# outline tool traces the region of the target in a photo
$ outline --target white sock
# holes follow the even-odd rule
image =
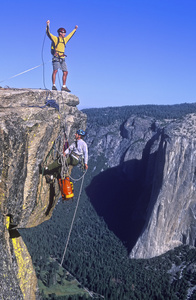
[[[66,85],[63,85],[63,87],[66,87]]]

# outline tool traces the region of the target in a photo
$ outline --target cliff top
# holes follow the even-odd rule
[[[0,108],[9,108],[25,106],[41,106],[45,105],[46,101],[49,100],[55,100],[59,106],[60,110],[64,107],[64,103],[65,104],[69,106],[75,106],[79,104],[79,98],[74,95],[66,92],[37,89],[17,89],[7,88],[9,89],[0,88]]]

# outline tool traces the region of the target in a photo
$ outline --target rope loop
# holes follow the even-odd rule
[[[83,175],[81,184],[78,197],[74,213],[71,224],[69,232],[66,243],[64,251],[61,262],[60,266],[62,267],[62,266],[64,259],[67,249],[71,234],[73,226],[73,225],[75,218],[78,207],[81,194],[83,186],[84,178],[84,177]]]

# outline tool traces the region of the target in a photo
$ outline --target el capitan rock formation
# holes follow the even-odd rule
[[[149,258],[160,255],[173,248],[186,243],[191,246],[196,246],[196,152],[196,113],[188,114],[182,118],[170,119],[158,119],[150,117],[132,115],[124,121],[118,118],[118,108],[113,108],[113,113],[106,108],[104,114],[106,119],[111,120],[114,112],[117,116],[113,121],[101,125],[93,124],[88,120],[88,141],[90,152],[90,156],[96,167],[102,164],[102,169],[93,179],[91,183],[87,188],[87,193],[92,203],[100,216],[103,216],[110,229],[128,246],[131,258]]]

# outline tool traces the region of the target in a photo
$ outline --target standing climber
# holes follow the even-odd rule
[[[64,152],[66,166],[68,166],[67,175],[67,176],[72,174],[71,173],[73,166],[75,166],[79,164],[79,162],[83,161],[84,165],[84,169],[87,170],[88,168],[88,148],[86,143],[83,139],[85,135],[85,131],[84,131],[80,129],[76,131],[75,136],[75,140]],[[42,174],[46,176],[46,180],[49,184],[53,179],[54,177],[59,178],[61,174],[61,170],[62,166],[60,157],[52,163],[46,167],[44,169]],[[43,166],[41,166],[40,173],[42,173],[42,170]]]
[[[56,75],[58,71],[58,69],[61,69],[63,73],[62,82],[63,80],[63,85],[61,89],[63,91],[72,92],[67,88],[66,84],[67,74],[68,76],[67,66],[65,61],[65,57],[66,55],[64,53],[67,42],[69,41],[76,31],[78,27],[76,24],[75,28],[69,35],[65,36],[66,32],[67,31],[63,28],[59,28],[57,31],[59,36],[57,37],[51,34],[49,28],[50,20],[49,20],[45,23],[47,23],[46,31],[47,35],[50,39],[52,42],[51,52],[53,56],[52,63],[53,65],[52,82],[53,83],[52,90],[57,90],[55,83],[56,81]]]

